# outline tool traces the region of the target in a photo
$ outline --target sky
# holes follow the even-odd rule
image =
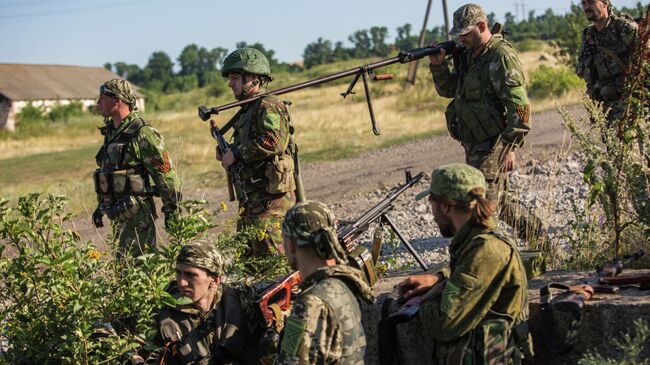
[[[0,63],[63,64],[89,66],[99,66],[120,61],[144,66],[152,52],[164,50],[174,61],[185,46],[192,43],[208,48],[222,47],[232,51],[237,42],[260,43],[276,51],[276,58],[287,63],[300,60],[305,46],[321,37],[333,41],[343,41],[347,44],[347,37],[357,30],[378,26],[386,26],[392,39],[398,27],[411,22],[415,33],[419,35],[428,0],[330,0],[324,1],[302,0],[77,0],[0,0]],[[527,0],[484,0],[475,2],[502,21],[506,12],[523,14],[521,3],[526,12],[534,9],[539,15],[549,8],[558,13],[564,13],[570,8],[571,2],[558,0],[533,1]],[[441,0],[435,0],[432,5],[429,20],[429,28],[444,24]],[[616,7],[633,7],[639,0],[612,0]],[[448,12],[451,20],[451,13],[466,2],[448,0]]]

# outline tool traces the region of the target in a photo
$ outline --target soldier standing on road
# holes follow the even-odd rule
[[[113,79],[100,86],[100,95],[97,103],[99,111],[105,119],[105,126],[101,127],[100,131],[104,137],[104,143],[95,157],[99,167],[94,174],[95,190],[98,197],[98,206],[92,217],[95,227],[103,227],[102,217],[105,213],[115,225],[121,254],[140,255],[156,247],[156,229],[154,221],[157,217],[153,196],[159,196],[162,200],[166,227],[177,217],[180,194],[177,190],[179,184],[171,161],[165,148],[163,139],[159,132],[147,124],[137,113],[136,98],[128,82],[120,79]]]
[[[429,189],[417,195],[416,199],[428,198],[432,212],[443,236],[452,238],[449,248],[450,256],[450,268],[437,273],[411,276],[399,285],[400,294],[411,302],[406,305],[420,305],[418,313],[419,319],[428,326],[433,326],[431,331],[436,341],[436,364],[447,365],[520,363],[522,352],[531,357],[527,331],[528,307],[526,272],[516,245],[504,232],[499,230],[493,217],[495,203],[486,199],[486,183],[482,172],[465,164],[450,164],[433,171]],[[422,297],[416,295],[427,292]]]
[[[474,4],[466,4],[454,13],[453,27],[450,33],[458,36],[465,49],[455,57],[458,61],[451,72],[445,58],[444,49],[440,54],[430,56],[430,69],[437,92],[440,96],[453,98],[446,111],[447,124],[451,137],[461,142],[464,148],[467,164],[480,169],[485,175],[488,185],[487,197],[499,202],[499,217],[514,228],[519,237],[530,241],[543,232],[541,220],[532,214],[522,203],[508,193],[508,172],[514,168],[516,148],[523,146],[525,136],[530,130],[530,104],[527,96],[522,66],[515,51],[501,34],[492,34],[488,26],[487,18],[482,8]]]
[[[240,212],[239,228],[256,225],[263,230],[262,238],[249,243],[250,254],[254,256],[264,256],[272,254],[282,253],[281,232],[281,222],[287,209],[293,205],[295,199],[294,160],[295,145],[291,137],[289,110],[283,102],[272,96],[266,96],[250,104],[245,105],[233,116],[234,125],[233,142],[227,151],[217,151],[217,157],[226,169],[233,165],[238,165],[243,190],[236,187]],[[234,51],[225,58],[221,74],[228,79],[228,84],[237,100],[243,100],[261,93],[264,86],[272,80],[269,62],[263,53],[253,48],[242,48]]]
[[[372,304],[373,298],[371,290],[364,280],[361,272],[347,265],[346,253],[337,238],[334,214],[323,204],[312,201],[303,201],[290,208],[282,224],[285,254],[292,268],[299,271],[304,281],[300,284],[298,297],[290,315],[286,320],[285,327],[276,364],[364,364],[366,341],[361,319],[361,305]]]
[[[638,26],[633,20],[617,16],[611,12],[611,2],[607,0],[582,0],[581,2],[586,18],[594,23],[583,30],[582,44],[575,72],[587,82],[587,94],[595,101],[602,102],[605,110],[610,109],[608,116],[610,123],[623,117],[624,109],[623,91],[625,78],[625,72],[636,43]]]

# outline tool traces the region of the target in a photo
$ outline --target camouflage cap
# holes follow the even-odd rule
[[[323,259],[330,259],[334,258],[341,262],[345,262],[345,254],[337,238],[335,218],[332,212],[325,204],[314,201],[303,201],[295,205],[288,210],[282,224],[283,233],[292,240],[299,246],[313,246]]]
[[[121,79],[113,79],[106,82],[100,86],[100,95],[102,94],[122,101],[130,105],[130,110],[137,110],[136,101],[136,97],[132,90],[131,86],[128,81]]]
[[[221,255],[213,243],[206,241],[201,241],[188,244],[182,247],[176,259],[176,264],[185,264],[204,269],[218,276],[222,276],[224,263]]]
[[[430,187],[416,196],[417,201],[429,195],[444,197],[448,199],[464,202],[469,202],[475,199],[471,196],[470,191],[478,187],[486,191],[486,182],[483,173],[479,170],[466,164],[458,163],[441,166],[432,172]]]
[[[483,21],[487,22],[487,17],[481,7],[475,4],[468,4],[464,5],[454,12],[453,19],[453,27],[450,32],[450,35],[462,35],[467,33],[472,30],[472,28],[480,22]]]

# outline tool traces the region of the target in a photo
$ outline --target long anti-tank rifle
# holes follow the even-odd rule
[[[376,122],[368,81],[369,76],[374,81],[387,80],[392,79],[392,75],[388,74],[375,74],[373,70],[397,63],[405,64],[422,58],[426,56],[440,53],[443,48],[447,55],[451,55],[462,46],[454,41],[446,41],[434,47],[428,47],[418,48],[407,51],[400,51],[397,56],[353,68],[343,71],[328,75],[257,95],[247,99],[213,107],[201,106],[198,107],[198,115],[204,121],[208,121],[212,115],[216,115],[223,111],[255,102],[261,98],[272,95],[276,96],[318,85],[350,76],[354,76],[346,91],[341,94],[344,98],[351,94],[354,94],[353,90],[360,77],[363,81],[366,100],[372,125],[372,130],[375,135],[380,135],[380,131]],[[221,128],[220,132],[224,134],[234,125],[228,122]]]

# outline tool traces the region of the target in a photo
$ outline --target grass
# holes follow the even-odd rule
[[[291,109],[301,154],[304,161],[332,160],[350,157],[369,150],[446,133],[444,110],[449,100],[437,96],[431,81],[426,62],[420,62],[416,86],[403,90],[407,67],[397,64],[381,69],[377,73],[394,73],[394,81],[370,83],[376,119],[382,134],[378,138],[372,134],[369,116],[361,82],[355,87],[356,94],[343,99],[338,95],[347,88],[348,79],[280,96],[293,102]],[[91,179],[95,167],[94,156],[103,139],[96,129],[103,123],[100,116],[87,114],[63,123],[42,122],[22,125],[17,133],[0,132],[0,196],[14,200],[21,194],[37,191],[45,191],[71,195],[71,209],[77,215],[96,204]],[[197,105],[220,105],[234,100],[229,93],[214,99],[208,89],[198,89],[187,93],[156,96],[156,104],[167,109],[163,111],[146,111],[143,115],[146,121],[162,133],[183,184],[183,191],[207,191],[224,186],[224,172],[214,159],[214,141],[210,136],[208,124],[198,118],[196,110]],[[311,78],[358,66],[375,60],[353,60],[335,64],[318,66],[302,74],[278,74],[269,89],[276,89]],[[562,105],[573,104],[580,100],[580,92],[569,92],[559,100],[552,98],[533,100],[533,111],[552,109],[557,102]],[[521,54],[527,72],[543,63],[539,51]],[[228,110],[214,118],[222,126],[236,111]]]

